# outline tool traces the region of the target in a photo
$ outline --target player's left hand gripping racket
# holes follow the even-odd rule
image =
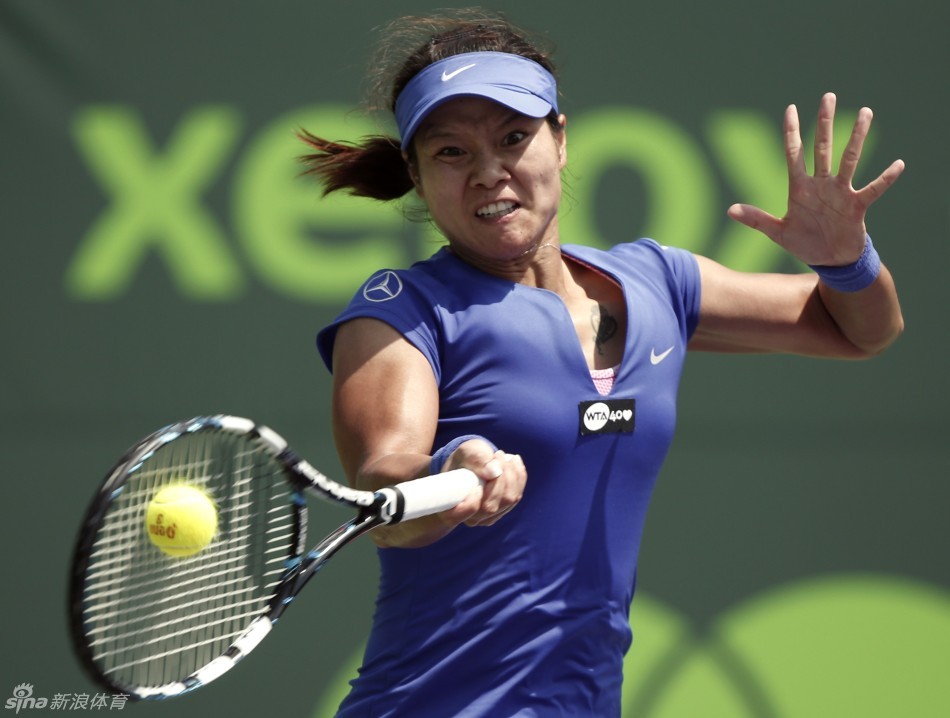
[[[402,483],[376,492],[354,490],[330,480],[292,452],[280,435],[247,419],[222,415],[196,418],[163,428],[132,446],[107,476],[88,508],[75,549],[69,600],[71,627],[77,653],[92,677],[105,689],[137,699],[165,699],[196,689],[222,675],[256,647],[311,576],[340,548],[373,528],[434,513],[453,507],[480,483],[475,474],[463,469]],[[193,556],[166,556],[147,536],[146,508],[159,490],[174,483],[198,487],[211,498],[217,509],[217,530],[209,544]],[[354,508],[358,514],[305,553],[306,493]]]

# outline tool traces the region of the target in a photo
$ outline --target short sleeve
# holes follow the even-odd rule
[[[659,245],[672,274],[682,304],[687,335],[687,340],[692,337],[698,324],[701,298],[701,277],[698,263],[694,253],[678,248]]]
[[[441,381],[441,366],[438,335],[440,321],[433,301],[412,270],[387,270],[378,271],[362,285],[344,311],[330,324],[318,332],[316,339],[317,348],[327,368],[333,373],[332,358],[338,329],[345,323],[356,318],[374,318],[391,326],[402,335],[425,356],[432,367],[437,381]]]

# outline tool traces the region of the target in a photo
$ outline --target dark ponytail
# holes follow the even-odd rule
[[[413,189],[413,184],[399,146],[398,140],[380,135],[365,137],[360,144],[329,141],[315,136],[305,130],[300,130],[297,136],[315,151],[300,158],[306,167],[304,174],[316,176],[322,182],[324,196],[336,190],[346,190],[353,195],[385,201],[398,199]]]
[[[434,62],[462,53],[492,51],[521,55],[540,64],[555,75],[549,52],[542,50],[537,43],[527,39],[527,34],[513,25],[501,14],[475,9],[465,9],[436,16],[399,18],[381,30],[382,40],[370,64],[371,109],[394,111],[397,98],[408,82],[420,71]],[[317,177],[324,186],[324,195],[341,189],[354,195],[386,201],[403,197],[414,188],[407,163],[402,154],[399,139],[380,135],[365,137],[358,143],[332,142],[302,130],[297,135],[314,151],[300,158],[306,166],[305,174]],[[549,119],[556,131],[561,128],[555,116]],[[413,158],[411,147],[408,151],[410,163]]]

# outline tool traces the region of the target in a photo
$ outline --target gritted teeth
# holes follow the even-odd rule
[[[476,215],[480,217],[497,217],[506,215],[513,211],[518,206],[514,201],[501,201],[491,203],[477,210]]]

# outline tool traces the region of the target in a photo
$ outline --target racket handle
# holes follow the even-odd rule
[[[393,523],[410,520],[452,508],[464,499],[475,488],[483,483],[473,472],[467,469],[458,469],[400,483],[389,489],[401,497],[397,501],[402,507],[401,515],[394,516]]]

